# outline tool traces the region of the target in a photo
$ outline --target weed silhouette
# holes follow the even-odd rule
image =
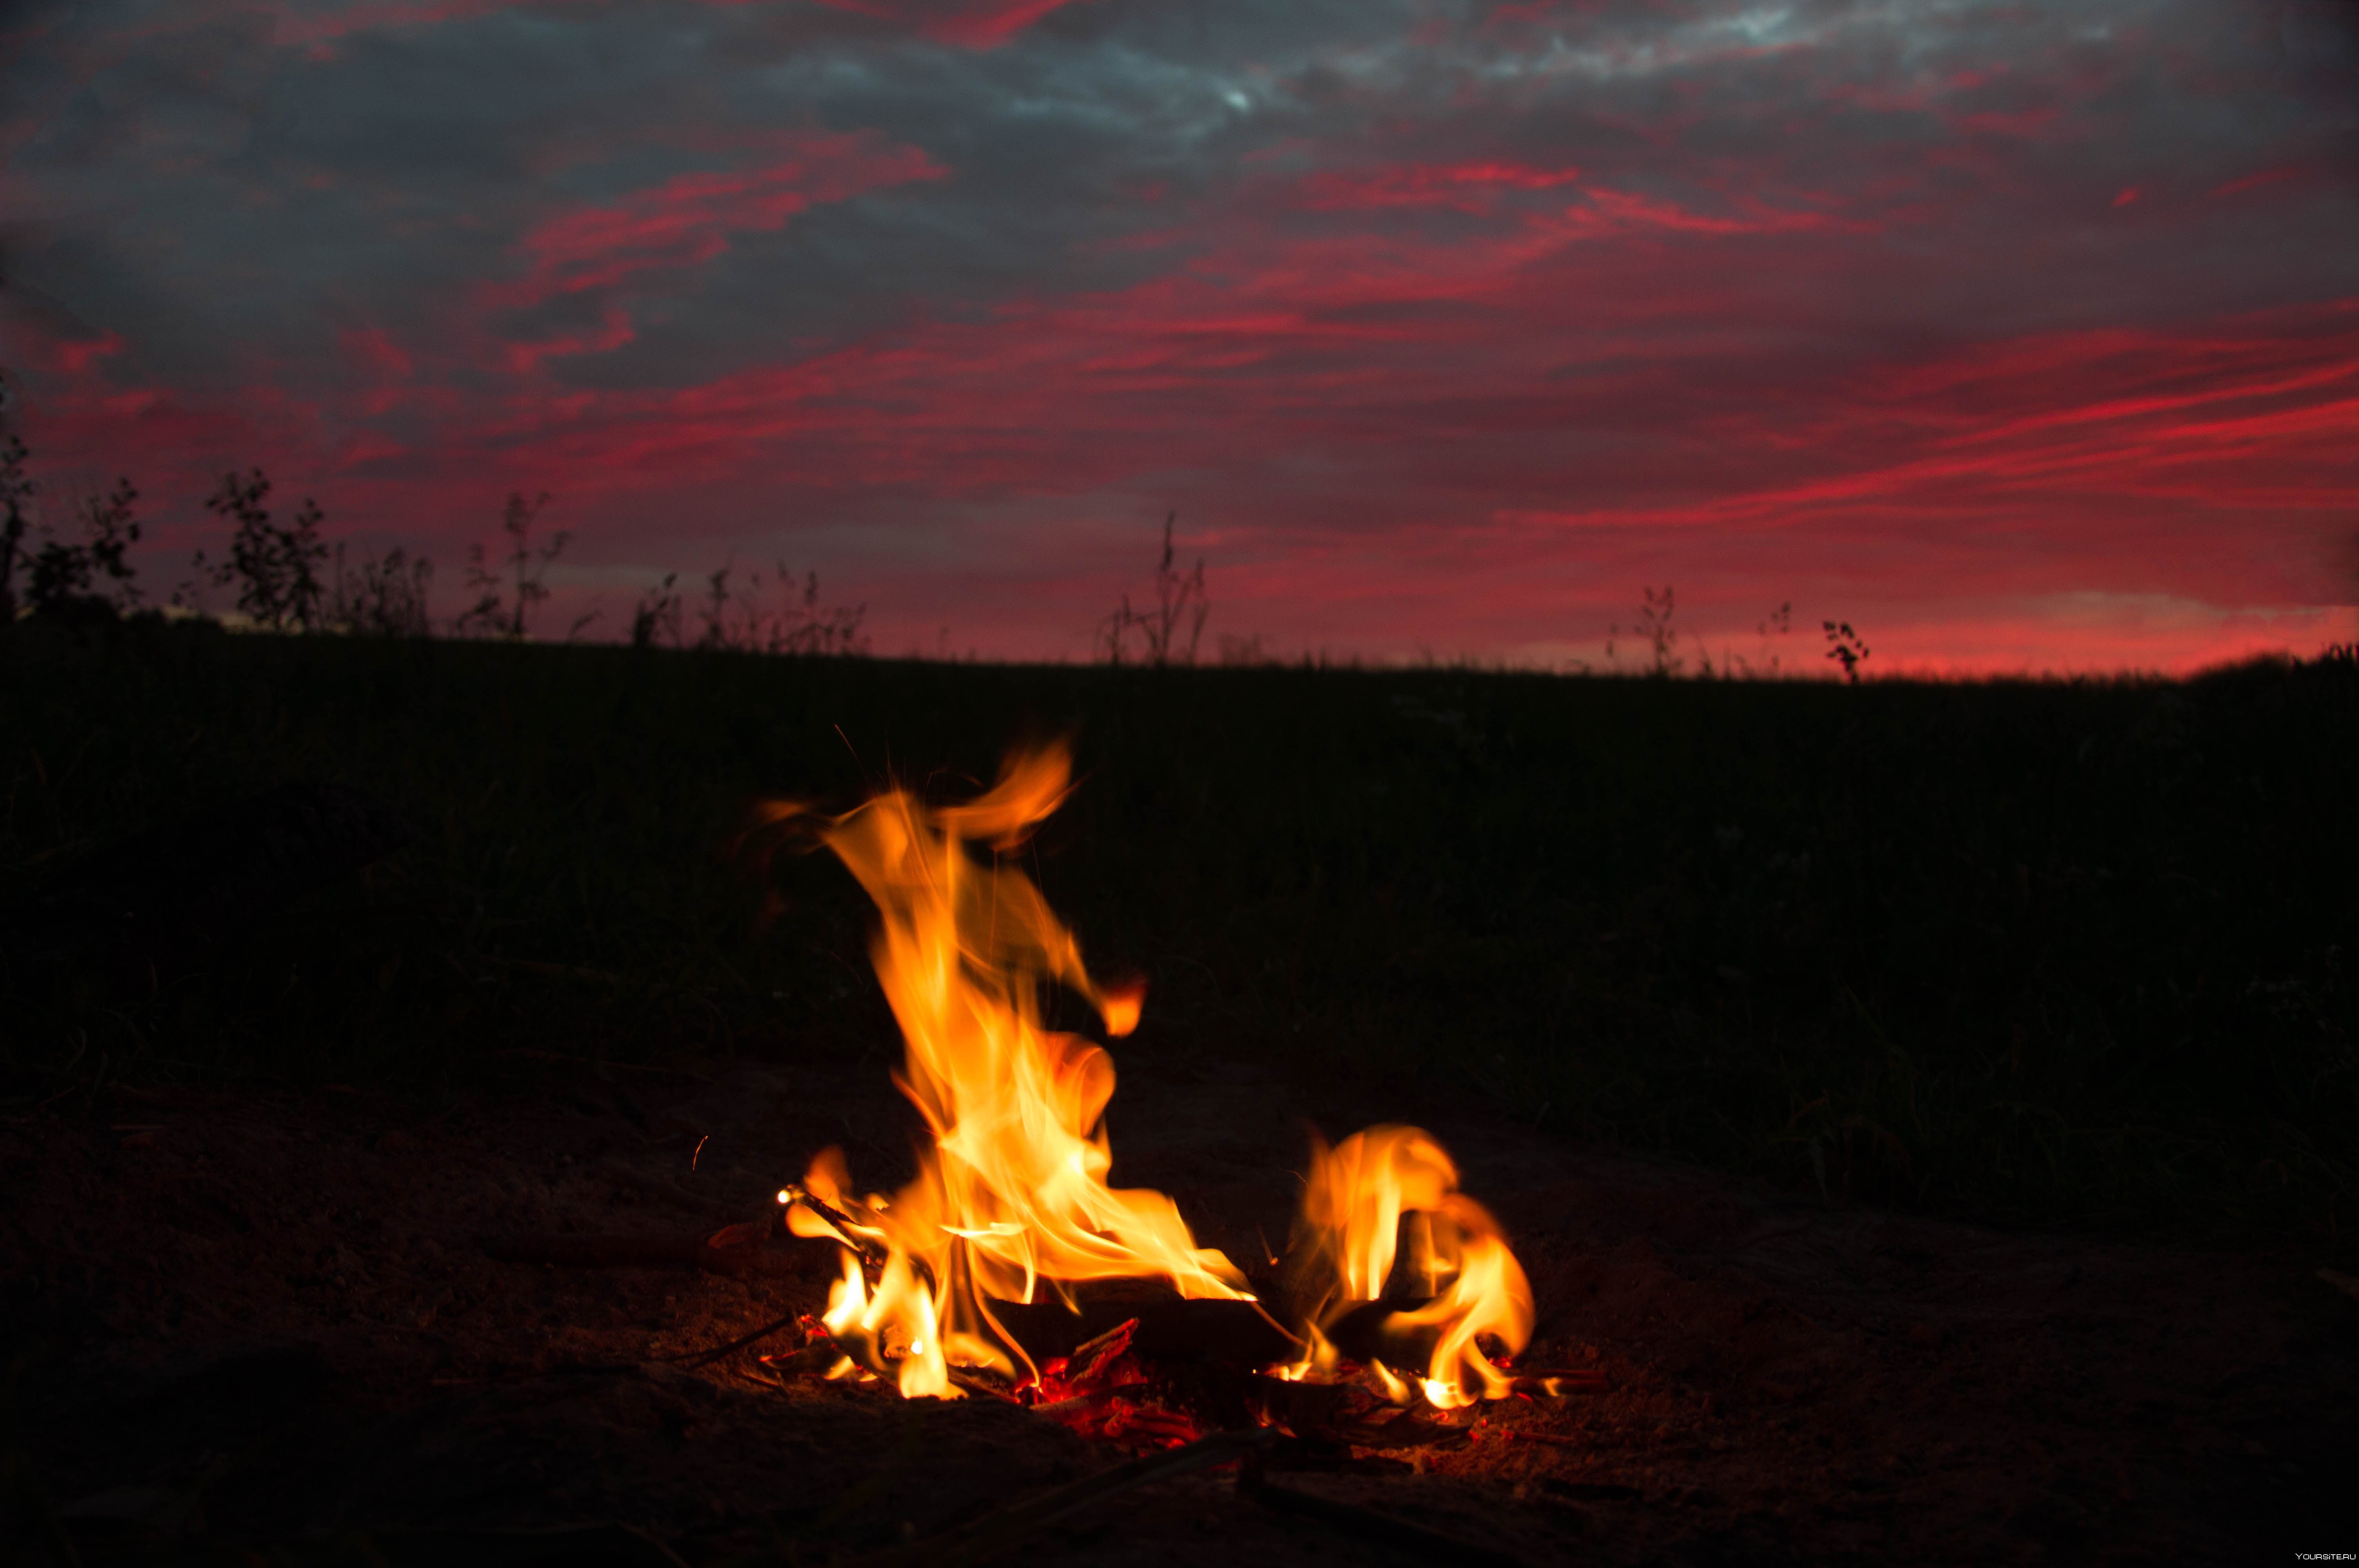
[[[237,524],[229,561],[212,566],[209,572],[215,586],[239,585],[237,608],[273,630],[311,629],[325,590],[317,570],[329,553],[318,535],[325,514],[307,496],[291,525],[274,526],[263,503],[273,485],[258,466],[243,479],[234,472],[225,474],[205,508]],[[201,550],[195,559],[201,574],[208,569]]]
[[[77,544],[49,536],[31,558],[26,600],[34,613],[86,620],[113,618],[136,606],[141,596],[135,583],[136,570],[125,559],[127,547],[140,537],[140,528],[132,513],[139,492],[126,478],[105,498],[89,497],[78,505],[86,537]],[[93,590],[101,580],[114,585],[106,593]]]
[[[354,634],[421,639],[430,635],[429,592],[434,568],[430,558],[408,557],[402,548],[395,547],[379,559],[364,560],[355,573],[344,568],[344,546],[336,546],[335,597],[330,612],[330,623]]]
[[[1825,657],[1840,662],[1848,683],[1856,685],[1858,681],[1857,666],[1869,656],[1871,651],[1848,622],[1823,622],[1825,636],[1830,645]]]
[[[501,525],[511,545],[496,568],[488,563],[486,549],[480,543],[471,547],[466,587],[478,597],[455,621],[453,630],[462,634],[476,627],[515,642],[527,638],[532,610],[549,596],[542,578],[571,540],[570,532],[560,530],[538,547],[531,543],[531,529],[540,512],[552,498],[545,490],[528,502],[520,492],[512,492],[506,503]]]
[[[1157,604],[1150,610],[1134,610],[1125,591],[1117,609],[1099,624],[1098,645],[1107,663],[1117,665],[1124,664],[1129,634],[1136,630],[1144,641],[1146,663],[1159,667],[1176,661],[1193,665],[1210,608],[1204,584],[1204,564],[1201,557],[1190,572],[1182,573],[1176,567],[1173,532],[1177,514],[1173,511],[1164,522],[1162,556],[1155,573]],[[1179,646],[1179,631],[1183,622],[1188,632],[1183,653]]]

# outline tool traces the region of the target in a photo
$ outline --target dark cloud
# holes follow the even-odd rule
[[[84,467],[136,452],[150,495],[184,492],[183,540],[203,475],[258,460],[361,535],[451,552],[488,527],[506,487],[556,489],[582,543],[576,597],[678,568],[788,555],[867,600],[888,638],[1077,654],[1171,505],[1208,558],[1224,624],[1281,644],[1560,657],[1593,648],[1644,581],[1679,580],[1683,611],[1745,629],[1786,598],[1895,628],[1879,646],[1930,660],[2171,661],[2326,627],[2359,449],[2359,36],[2332,0],[2110,0],[2102,4],[1149,4],[1143,0],[859,0],[859,4],[433,0],[241,5],[186,0],[0,12],[10,111],[5,363],[24,384],[36,446]]]

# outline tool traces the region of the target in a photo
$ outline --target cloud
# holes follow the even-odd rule
[[[1145,531],[1177,504],[1238,630],[1371,650],[1571,647],[1667,576],[1698,613],[1744,624],[1798,594],[1919,628],[2063,623],[2010,604],[2201,602],[2258,618],[2319,603],[2336,504],[2353,490],[2359,121],[2346,31],[2310,0],[2273,12],[2209,0],[2033,8],[1973,2],[1545,5],[1012,3],[382,0],[247,9],[192,0],[43,24],[15,81],[71,81],[5,129],[12,209],[25,216],[0,274],[61,300],[77,326],[18,302],[3,341],[38,449],[65,461],[136,449],[159,498],[233,462],[318,488],[338,526],[451,552],[488,523],[506,488],[559,490],[586,562],[608,576],[785,553],[861,587],[874,619],[1006,651],[1068,651],[1137,570]]]

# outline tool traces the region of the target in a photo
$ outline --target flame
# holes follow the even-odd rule
[[[1511,1393],[1514,1381],[1484,1354],[1479,1340],[1487,1335],[1513,1354],[1528,1342],[1535,1314],[1528,1282],[1491,1215],[1458,1190],[1457,1168],[1436,1140],[1414,1127],[1383,1126],[1356,1134],[1332,1149],[1317,1142],[1289,1258],[1294,1260],[1294,1300],[1309,1322],[1306,1353],[1284,1375],[1327,1381],[1340,1375],[1342,1354],[1328,1336],[1346,1314],[1383,1300],[1399,1262],[1407,1292],[1418,1301],[1385,1316],[1375,1334],[1382,1344],[1413,1348],[1432,1341],[1420,1387],[1428,1401],[1448,1409]],[[1408,1403],[1407,1387],[1380,1358],[1371,1366],[1387,1397]]]
[[[1093,982],[1074,939],[1021,870],[999,860],[1071,794],[1071,754],[1054,745],[1009,756],[994,788],[963,806],[933,808],[897,787],[832,819],[788,802],[764,806],[763,822],[812,825],[877,903],[871,957],[907,1044],[897,1084],[919,1111],[931,1136],[913,1181],[896,1195],[856,1196],[841,1151],[821,1151],[799,1186],[779,1191],[791,1231],[843,1246],[843,1269],[821,1323],[846,1355],[828,1375],[887,1379],[907,1397],[962,1398],[951,1368],[985,1368],[1015,1382],[1038,1381],[1040,1372],[991,1312],[992,1302],[1033,1303],[1045,1289],[1074,1305],[1076,1284],[1115,1278],[1165,1278],[1182,1297],[1255,1300],[1241,1271],[1219,1250],[1200,1248],[1169,1196],[1108,1185],[1111,1154],[1102,1119],[1115,1083],[1109,1054],[1085,1039],[1042,1027],[1039,989],[1053,980],[1091,1001],[1111,1036],[1127,1035],[1139,1020],[1144,986]],[[1488,1214],[1456,1190],[1457,1170],[1432,1138],[1411,1128],[1378,1128],[1318,1152],[1295,1247],[1305,1354],[1277,1375],[1332,1381],[1343,1360],[1324,1332],[1356,1304],[1382,1300],[1405,1233],[1408,1284],[1418,1297],[1385,1323],[1386,1345],[1431,1346],[1420,1385],[1435,1405],[1462,1404],[1509,1388],[1476,1342],[1486,1334],[1518,1350],[1528,1337],[1533,1310],[1526,1280]],[[1379,1361],[1373,1372],[1391,1397],[1407,1403],[1410,1387]],[[986,864],[968,846],[995,850]]]
[[[1111,1156],[1102,1121],[1115,1079],[1107,1053],[1082,1038],[1043,1028],[1038,1012],[1040,983],[1052,979],[1093,1001],[1113,1034],[1126,1033],[1139,1016],[1140,988],[1099,988],[1084,968],[1077,944],[1020,869],[977,861],[967,842],[1011,849],[1070,793],[1070,756],[1058,746],[1010,758],[996,786],[966,806],[931,810],[908,792],[893,789],[825,825],[820,835],[875,899],[880,916],[871,957],[907,1043],[906,1065],[895,1080],[921,1114],[933,1138],[915,1180],[892,1198],[854,1199],[842,1153],[831,1148],[815,1159],[801,1189],[825,1208],[788,1202],[794,1233],[881,1249],[884,1260],[873,1292],[850,1252],[825,1321],[830,1333],[908,1396],[958,1397],[948,1366],[983,1367],[1016,1379],[1037,1375],[1028,1357],[991,1315],[990,1301],[1033,1302],[1044,1287],[1070,1299],[1073,1283],[1114,1278],[1167,1278],[1183,1297],[1250,1298],[1241,1273],[1220,1251],[1199,1248],[1169,1196],[1108,1186]],[[800,813],[782,805],[765,813],[775,823]]]

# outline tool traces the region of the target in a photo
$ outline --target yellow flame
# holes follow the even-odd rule
[[[914,1181],[891,1199],[853,1200],[841,1152],[822,1152],[803,1187],[845,1218],[842,1225],[797,1205],[788,1217],[796,1234],[877,1243],[886,1258],[872,1294],[851,1262],[825,1322],[878,1373],[891,1372],[904,1393],[957,1397],[945,1357],[1016,1375],[1029,1361],[990,1315],[989,1301],[1033,1302],[1041,1288],[1110,1278],[1167,1277],[1183,1297],[1247,1298],[1243,1276],[1220,1251],[1198,1247],[1173,1203],[1159,1192],[1111,1189],[1103,1114],[1115,1085],[1111,1058],[1091,1042],[1041,1026],[1038,993],[1051,979],[1089,999],[1116,1035],[1136,1023],[1141,989],[1097,987],[1086,971],[1077,944],[1019,868],[977,860],[969,841],[1010,849],[1070,793],[1070,758],[1061,745],[1010,758],[996,786],[964,806],[931,809],[906,791],[891,790],[825,825],[820,833],[875,901],[880,916],[871,957],[906,1041],[906,1064],[895,1080],[922,1115],[932,1136]],[[799,808],[773,806],[767,819],[783,821]]]
[[[1251,1299],[1243,1276],[1220,1251],[1198,1247],[1170,1198],[1153,1191],[1112,1189],[1103,1114],[1115,1083],[1110,1057],[1089,1041],[1041,1026],[1038,991],[1052,980],[1090,1000],[1113,1037],[1127,1034],[1139,1020],[1144,987],[1094,983],[1073,939],[1022,871],[997,860],[1071,794],[1071,757],[1061,745],[1010,755],[995,787],[964,806],[931,808],[904,790],[887,790],[844,816],[821,820],[786,802],[762,808],[766,824],[805,818],[859,880],[879,909],[871,957],[906,1041],[906,1065],[895,1078],[932,1134],[915,1179],[896,1195],[856,1197],[841,1152],[821,1151],[799,1187],[779,1192],[795,1235],[834,1239],[847,1249],[822,1322],[851,1355],[829,1375],[889,1378],[906,1397],[961,1398],[948,1368],[978,1366],[1019,1378],[1036,1369],[990,1312],[992,1301],[1032,1303],[1044,1286],[1071,1303],[1074,1283],[1114,1278],[1167,1278],[1183,1297]],[[1432,1403],[1448,1408],[1511,1390],[1477,1342],[1487,1335],[1519,1351],[1533,1320],[1529,1286],[1490,1215],[1457,1190],[1458,1171],[1437,1141],[1417,1128],[1379,1127],[1316,1152],[1290,1257],[1304,1352],[1277,1376],[1325,1382],[1343,1375],[1343,1356],[1328,1334],[1354,1307],[1382,1300],[1398,1265],[1413,1303],[1386,1316],[1380,1332],[1387,1345],[1431,1345],[1419,1385]],[[1398,1403],[1412,1400],[1410,1383],[1375,1359],[1374,1379]],[[861,1259],[882,1260],[872,1284]],[[968,846],[995,850],[986,864]]]
[[[1419,1128],[1387,1125],[1356,1134],[1332,1149],[1316,1142],[1291,1253],[1296,1271],[1295,1299],[1316,1330],[1330,1330],[1353,1309],[1382,1300],[1398,1261],[1408,1287],[1421,1302],[1386,1315],[1378,1336],[1387,1345],[1433,1341],[1421,1385],[1428,1400],[1443,1409],[1510,1393],[1513,1382],[1483,1354],[1477,1337],[1494,1336],[1514,1353],[1528,1343],[1534,1314],[1528,1282],[1491,1215],[1459,1191],[1457,1168],[1437,1141]],[[1332,1377],[1338,1355],[1323,1332],[1313,1332],[1306,1357],[1291,1369],[1297,1377]],[[1407,1403],[1408,1390],[1380,1364],[1379,1377],[1390,1396]]]

